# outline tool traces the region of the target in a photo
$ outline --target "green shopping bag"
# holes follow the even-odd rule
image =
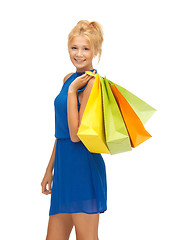
[[[140,119],[143,124],[145,124],[152,116],[157,110],[142,100],[138,97],[133,94],[126,89],[115,83],[107,79],[107,80],[110,84],[114,84],[125,98],[133,109],[137,115]]]
[[[104,122],[105,132],[106,142],[108,147],[111,154],[111,155],[114,154],[128,151],[132,150],[130,139],[123,119],[115,98],[110,87],[107,79],[100,76],[101,90],[102,88],[103,110]]]

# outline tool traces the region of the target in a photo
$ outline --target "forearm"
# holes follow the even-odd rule
[[[67,105],[68,127],[69,126],[70,137],[73,142],[79,142],[80,140],[78,136],[77,135],[79,124],[79,115],[78,111],[77,96],[77,92],[75,90],[71,90],[69,86],[68,92]]]
[[[50,160],[47,167],[46,171],[51,171],[52,172],[54,165],[55,155],[56,143],[57,139],[56,137],[53,149],[52,154],[50,158]]]

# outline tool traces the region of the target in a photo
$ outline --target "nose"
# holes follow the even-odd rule
[[[78,56],[76,57],[81,57],[83,55],[81,50],[79,49],[76,55]]]

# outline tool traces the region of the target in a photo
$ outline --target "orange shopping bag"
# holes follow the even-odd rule
[[[145,129],[143,124],[140,119],[135,112],[128,102],[115,85],[109,83],[111,89],[113,93],[119,107],[129,135],[131,142],[131,146],[134,148],[145,141],[151,137],[152,137]]]

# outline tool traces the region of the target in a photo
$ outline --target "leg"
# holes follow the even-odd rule
[[[77,240],[98,240],[98,231],[99,217],[99,213],[95,214],[77,213],[73,213],[72,216],[73,221],[75,228]]]
[[[73,223],[71,214],[61,213],[54,215],[50,215],[49,218],[47,233],[46,240],[68,240],[73,227],[74,226]]]

